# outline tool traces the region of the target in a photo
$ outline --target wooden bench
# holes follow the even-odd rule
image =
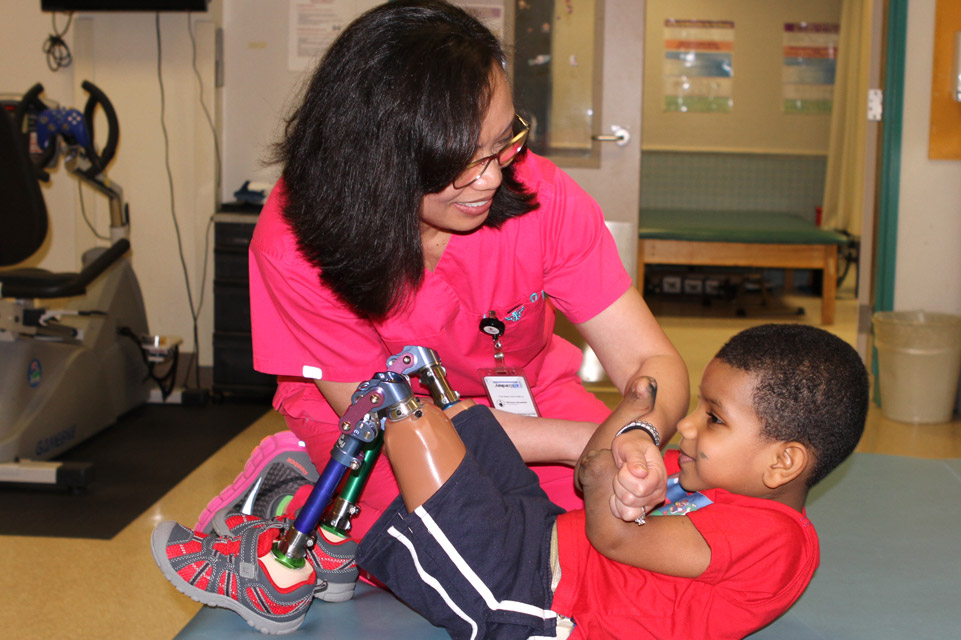
[[[848,244],[849,238],[842,233],[821,229],[801,216],[783,212],[719,210],[715,211],[657,209],[640,212],[637,286],[643,287],[645,265],[650,264],[762,268],[821,270],[823,274],[821,323],[830,326],[834,321],[838,263],[838,247]]]

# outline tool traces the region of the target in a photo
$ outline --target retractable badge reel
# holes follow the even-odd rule
[[[523,368],[505,367],[502,339],[506,332],[506,324],[496,317],[496,313],[492,310],[480,321],[479,330],[492,338],[493,348],[494,367],[478,369],[488,397],[492,407],[515,414],[535,417],[539,415]]]

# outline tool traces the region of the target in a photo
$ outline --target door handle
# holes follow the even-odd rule
[[[618,146],[624,147],[629,143],[631,136],[629,131],[617,125],[612,125],[611,128],[612,134],[608,135],[598,134],[590,136],[592,140],[602,142],[613,142]]]

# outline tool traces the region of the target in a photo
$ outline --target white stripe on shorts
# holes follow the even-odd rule
[[[435,590],[455,614],[469,624],[472,630],[471,635],[472,640],[477,636],[478,628],[477,623],[472,619],[455,604],[444,588],[436,578],[425,571],[420,562],[416,551],[411,541],[394,527],[389,527],[388,533],[400,542],[408,549],[417,572],[422,581]]]
[[[430,534],[434,538],[463,576],[473,587],[491,610],[504,610],[533,616],[543,620],[555,619],[558,615],[549,609],[545,609],[524,603],[510,600],[498,601],[488,587],[453,546],[447,537],[430,515],[421,507],[417,507],[414,512],[422,521]]]

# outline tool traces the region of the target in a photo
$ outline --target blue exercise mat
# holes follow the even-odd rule
[[[961,529],[961,459],[931,460],[872,454],[856,454],[812,491],[807,512],[819,533],[821,544],[821,564],[810,586],[795,605],[777,621],[749,637],[754,640],[869,639],[892,640],[958,637],[961,631],[961,557],[957,546]]]
[[[808,513],[820,534],[822,563],[807,591],[789,612],[766,628],[750,636],[751,640],[892,640],[957,637],[961,624],[961,556],[956,545],[961,529],[961,460],[931,460],[871,454],[856,454],[813,491],[808,503]],[[449,637],[443,630],[432,626],[386,592],[361,583],[353,600],[343,603],[313,602],[303,626],[289,637],[424,640]],[[180,640],[264,637],[231,611],[204,607],[176,638]]]
[[[296,632],[276,637],[291,638],[318,638],[367,640],[379,638],[390,638],[394,640],[440,640],[450,638],[443,629],[435,627],[407,607],[388,592],[365,583],[359,583],[353,600],[342,603],[328,603],[315,599],[310,608],[304,623]],[[205,607],[183,628],[176,640],[222,640],[226,638],[269,638],[248,625],[240,616],[228,610]]]

